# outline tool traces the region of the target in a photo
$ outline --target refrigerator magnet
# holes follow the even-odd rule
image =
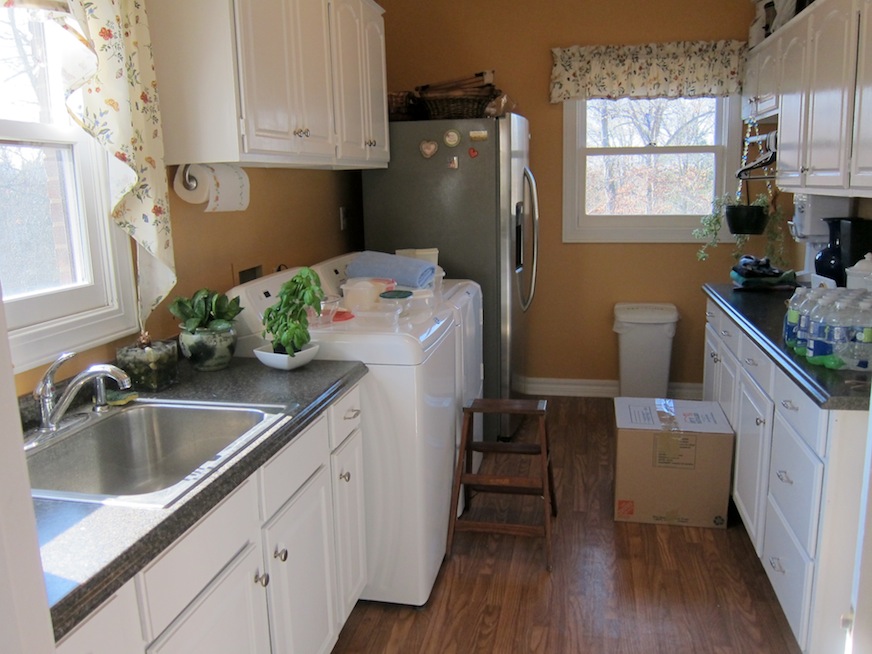
[[[459,168],[459,160],[457,156],[452,156],[448,161],[448,168],[451,169],[455,169],[455,170]]]
[[[487,130],[471,130],[469,133],[470,141],[488,141],[488,134]]]
[[[422,140],[419,144],[419,149],[423,157],[428,159],[434,156],[438,149],[438,142],[431,140]]]
[[[461,135],[459,131],[455,129],[449,129],[444,133],[443,137],[443,141],[447,147],[455,147],[460,144],[461,139]]]
[[[468,150],[468,154],[470,158],[476,158],[479,154],[479,153],[474,147],[470,147]]]

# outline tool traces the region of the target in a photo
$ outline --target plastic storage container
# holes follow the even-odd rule
[[[616,303],[615,308],[614,330],[619,336],[619,356],[620,396],[662,398],[667,397],[667,393],[673,336],[675,332],[675,324],[679,318],[677,308],[671,304],[649,303]]]

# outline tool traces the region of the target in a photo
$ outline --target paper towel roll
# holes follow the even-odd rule
[[[212,212],[242,211],[248,208],[250,195],[250,183],[247,175],[241,167],[233,164],[191,164],[187,175],[197,180],[197,187],[191,191],[184,187],[184,166],[180,164],[175,176],[173,186],[176,193],[182,200],[194,204],[208,203],[204,211]]]

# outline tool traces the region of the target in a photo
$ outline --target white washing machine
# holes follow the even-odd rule
[[[310,329],[313,339],[320,344],[318,359],[361,360],[370,372],[361,380],[362,418],[365,475],[368,582],[363,593],[363,599],[419,606],[426,604],[444,557],[456,443],[457,401],[457,338],[454,307],[443,303],[427,314],[394,325],[381,321],[353,319]],[[252,349],[263,343],[260,320],[264,309],[273,303],[281,284],[297,272],[291,268],[241,285],[228,292],[230,298],[238,294],[245,309],[236,320],[239,334],[238,356],[251,356]],[[336,295],[345,277],[345,266],[355,255],[351,253],[311,267],[320,274],[325,292]]]

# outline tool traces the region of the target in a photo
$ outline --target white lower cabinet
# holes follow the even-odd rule
[[[267,581],[260,572],[261,558],[260,548],[254,543],[249,543],[171,624],[169,628],[146,649],[147,654],[189,654],[193,652],[208,652],[216,654],[230,654],[267,652],[269,647],[269,630],[263,584]]]
[[[734,424],[736,439],[732,496],[758,556],[763,552],[765,506],[768,481],[770,448],[774,408],[772,400],[755,382],[745,369],[740,376],[736,417]]]
[[[853,579],[862,503],[863,467],[869,411],[823,409],[756,344],[726,313],[708,300],[704,384],[706,399],[718,399],[736,432],[732,497],[801,649],[808,654],[827,654],[846,651],[847,632],[842,625],[842,617],[850,615]],[[729,362],[735,361],[736,373],[731,375]]]
[[[321,466],[306,483],[264,527],[263,534],[265,564],[271,578],[267,587],[273,653],[318,654],[330,652],[338,636],[338,623],[336,617],[336,588],[333,549],[334,543],[332,495],[327,466]]]
[[[358,387],[353,388],[260,468],[58,644],[61,654],[134,654],[189,654],[196,651],[214,654],[315,654],[329,652],[366,582],[366,563],[360,399]]]
[[[131,652],[142,652],[144,648],[134,583],[131,581],[126,584],[91,615],[58,643],[56,651],[60,654],[115,654]]]

